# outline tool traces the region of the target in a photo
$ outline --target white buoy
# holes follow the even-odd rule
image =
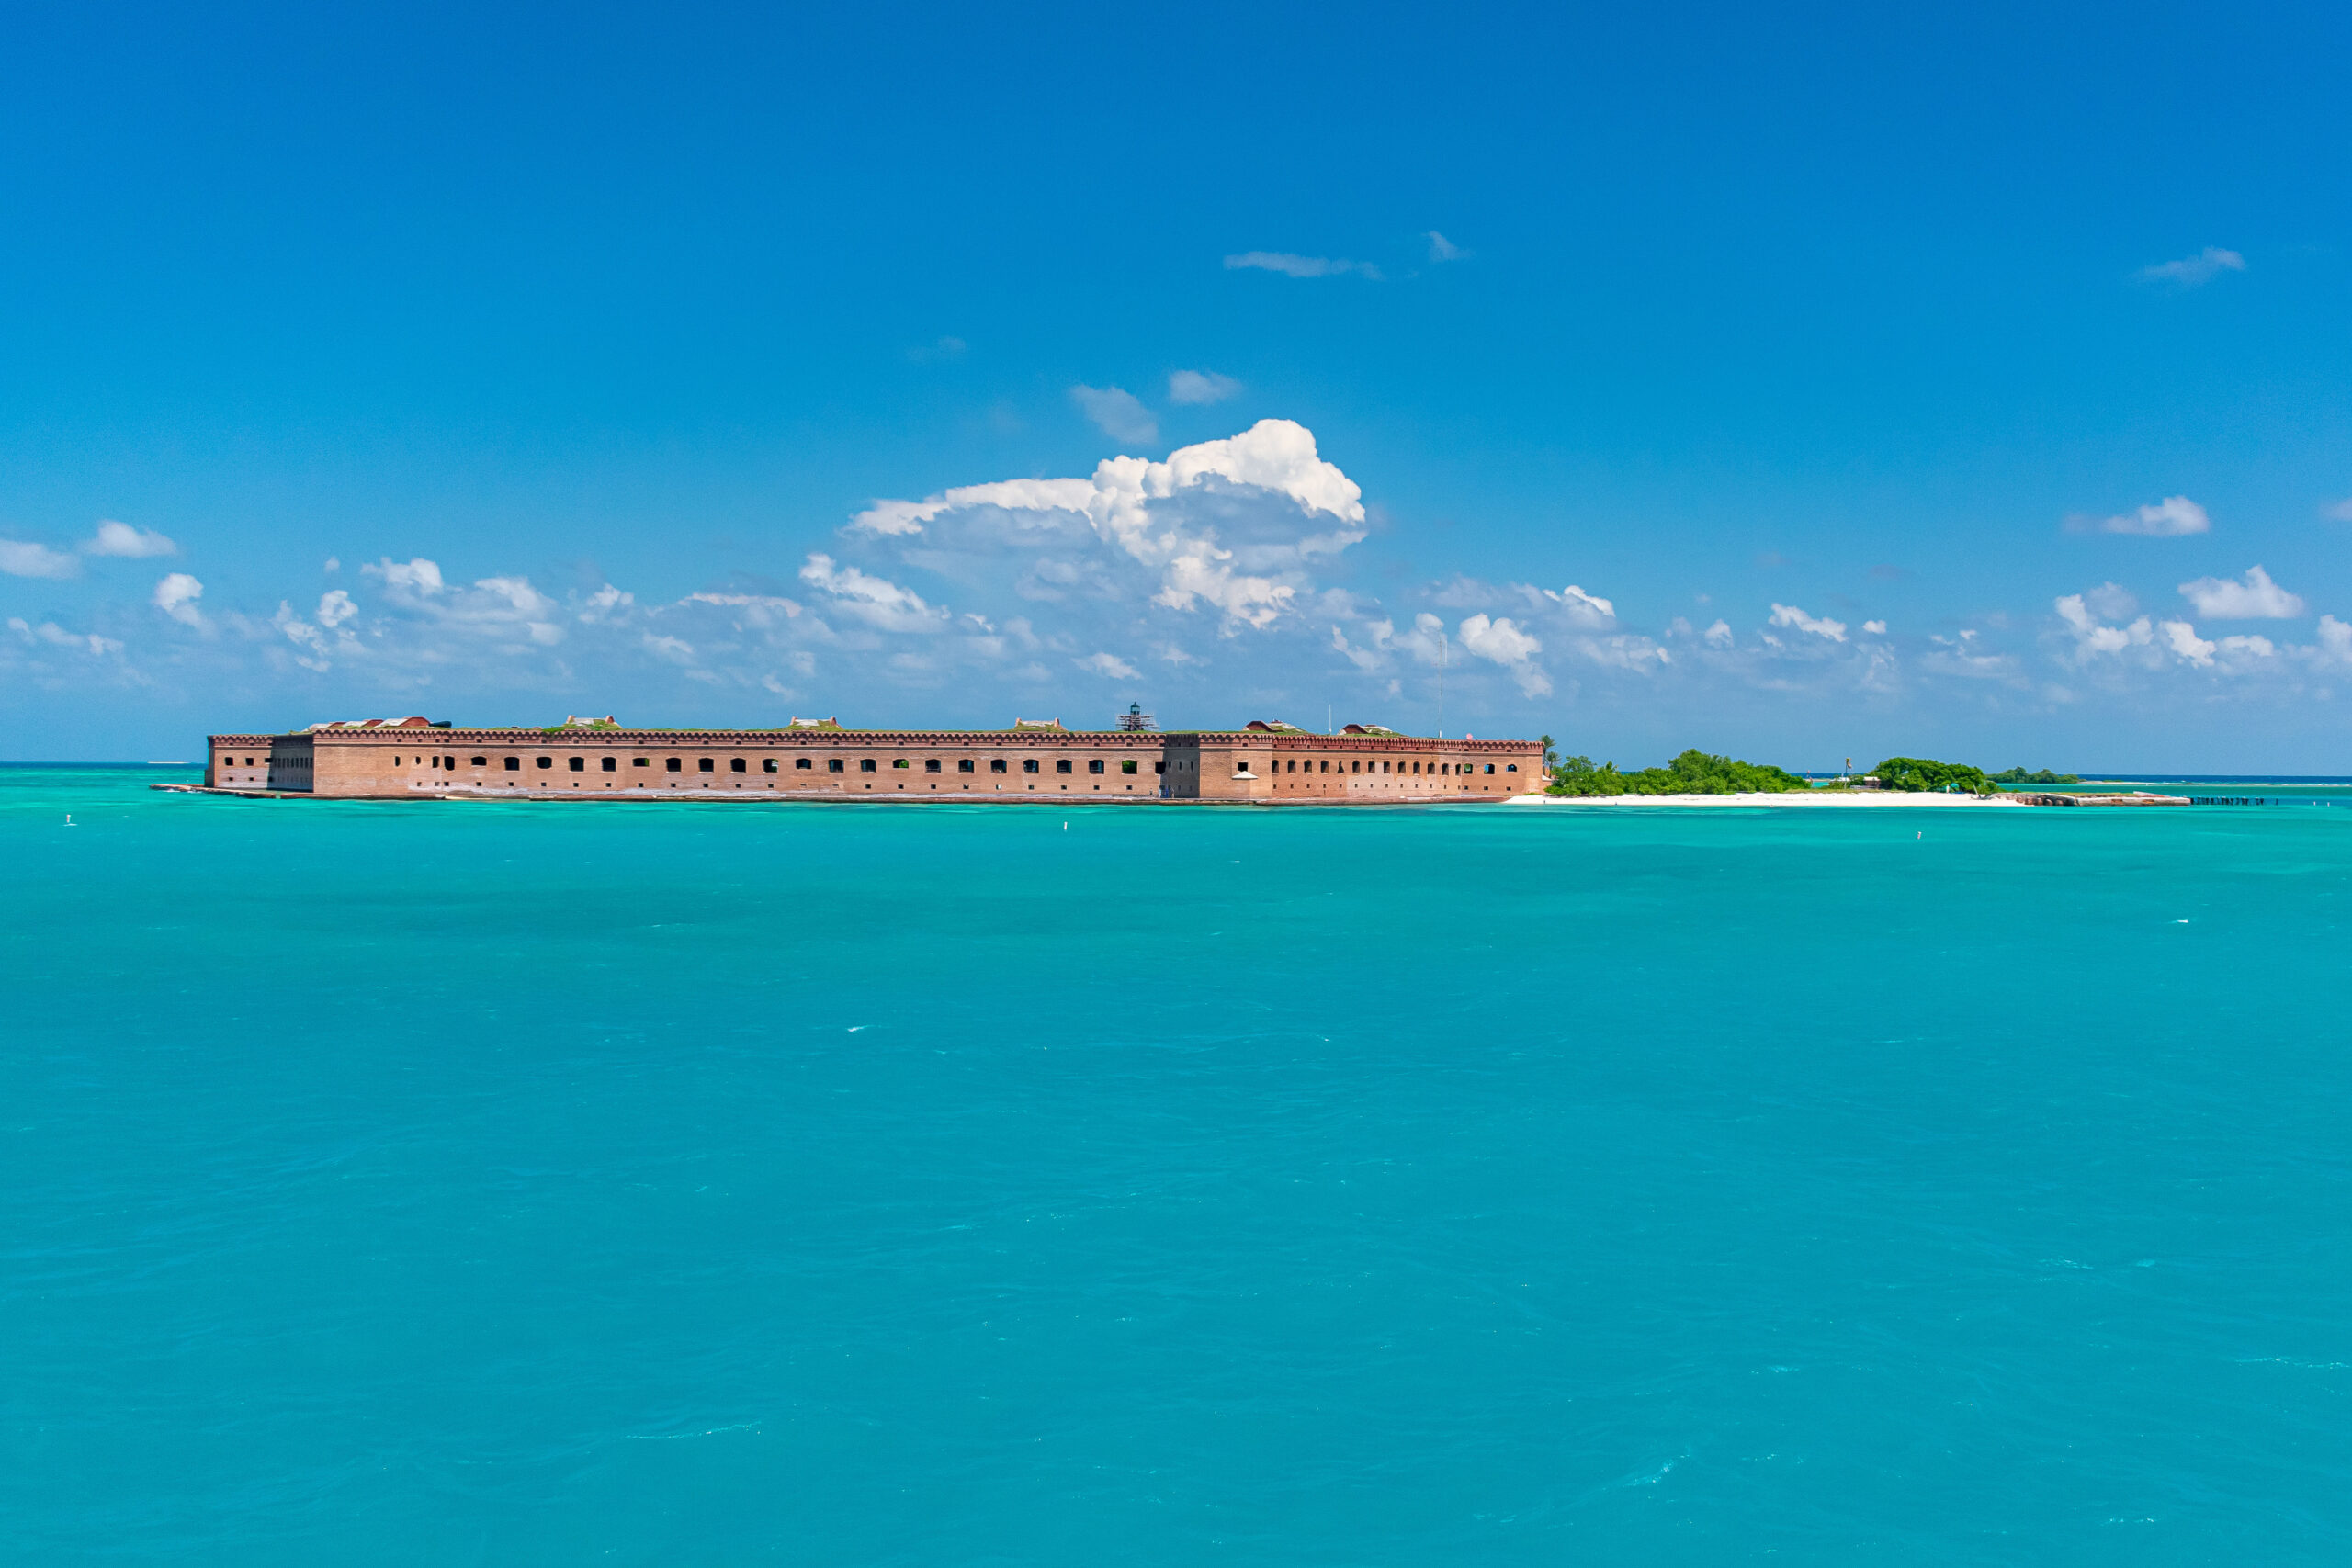
[[[66,815],[64,826],[72,827],[76,826],[70,814]]]

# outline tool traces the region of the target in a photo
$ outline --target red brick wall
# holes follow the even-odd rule
[[[213,737],[209,779],[225,787],[288,789],[345,798],[395,798],[449,794],[526,795],[562,797],[679,796],[1135,801],[1162,798],[1340,804],[1498,798],[1541,786],[1540,748],[1533,742],[1216,733],[1167,735],[973,732],[738,732],[437,730],[319,731],[297,737]],[[263,780],[241,761],[266,747],[275,759]]]

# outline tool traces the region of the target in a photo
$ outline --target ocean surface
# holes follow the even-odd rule
[[[2352,1560],[2352,813],[2338,810],[1688,811],[259,803],[151,793],[163,769],[0,769],[0,1558],[22,1563],[741,1564],[2342,1563]]]

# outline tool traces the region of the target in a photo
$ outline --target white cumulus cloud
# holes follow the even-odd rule
[[[1543,646],[1537,638],[1521,629],[1508,617],[1492,618],[1482,613],[1461,621],[1456,631],[1462,646],[1475,656],[1506,667],[1522,693],[1530,696],[1546,695],[1554,689],[1546,672],[1533,661]]]
[[[2100,532],[2153,536],[2178,536],[2207,533],[2211,528],[2207,510],[2186,496],[2171,496],[2154,505],[2142,505],[2131,513],[2110,516],[2093,525]]]
[[[356,615],[357,608],[345,590],[331,590],[322,596],[316,613],[316,617],[320,625],[332,630]]]
[[[1843,642],[1847,640],[1847,624],[1829,618],[1813,616],[1798,607],[1781,604],[1776,602],[1771,605],[1772,613],[1769,624],[1777,627],[1792,627],[1805,633],[1833,641]]]
[[[1317,557],[1337,554],[1365,536],[1360,488],[1317,453],[1312,433],[1290,420],[1268,419],[1234,436],[1178,448],[1162,463],[1124,456],[1101,461],[1091,479],[1013,480],[956,488],[920,502],[879,501],[852,521],[852,531],[894,538],[926,536],[926,551],[954,550],[979,570],[978,557],[1023,558],[1017,592],[1026,598],[1057,601],[1120,598],[1122,578],[1139,566],[1153,577],[1152,603],[1183,612],[1205,602],[1233,623],[1263,627],[1292,608],[1309,582],[1304,569]]]
[[[1118,387],[1100,388],[1080,385],[1070,388],[1070,396],[1091,421],[1114,440],[1145,444],[1155,442],[1159,434],[1157,421],[1150,410],[1132,394]]]
[[[152,596],[153,605],[170,618],[191,626],[201,626],[206,623],[196,604],[203,593],[203,584],[188,573],[175,572],[168,574],[159,581]]]
[[[2210,619],[2295,618],[2306,613],[2305,601],[2276,584],[2259,564],[2251,568],[2240,582],[2208,576],[2178,585],[2178,592],[2189,601],[2197,615]]]
[[[2210,666],[2218,645],[2212,641],[2199,638],[2189,622],[2166,620],[2158,624],[2157,629],[2171,650],[2184,661],[2201,667]]]
[[[1572,620],[1583,625],[1595,626],[1615,619],[1615,613],[1612,601],[1588,592],[1576,584],[1569,584],[1562,592],[1542,591],[1545,596],[1566,610]]]
[[[179,551],[175,543],[159,532],[133,527],[119,521],[104,520],[98,524],[95,536],[81,547],[85,553],[100,556],[136,558],[176,555]]]
[[[375,564],[363,564],[361,571],[381,578],[390,589],[418,595],[435,595],[444,592],[445,584],[437,562],[418,557],[406,563],[396,563],[386,558]]]

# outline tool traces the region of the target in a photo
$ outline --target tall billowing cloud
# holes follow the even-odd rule
[[[1307,569],[1317,558],[1335,556],[1365,536],[1360,487],[1318,455],[1312,433],[1292,421],[1269,419],[1233,437],[1181,447],[1161,463],[1124,456],[1102,460],[1088,479],[1012,480],[955,488],[922,502],[879,501],[854,518],[850,532],[888,540],[914,565],[973,582],[1011,572],[1014,595],[1030,600],[1115,603],[1139,596],[1152,605],[1186,614],[1205,606],[1227,622],[1262,628],[1300,607],[1312,587]]]

